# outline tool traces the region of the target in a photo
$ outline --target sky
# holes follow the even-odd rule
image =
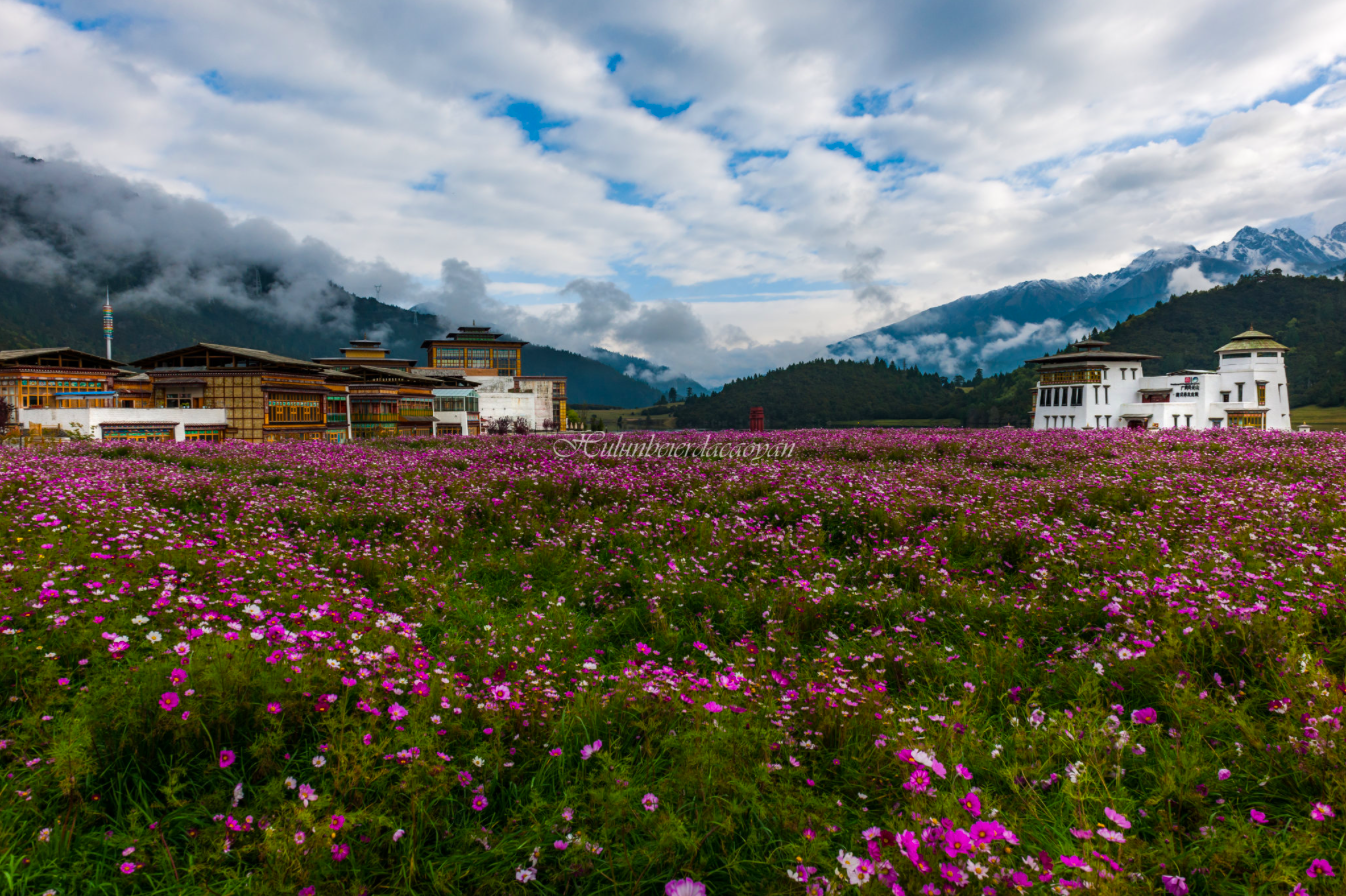
[[[534,340],[580,349],[584,342],[650,358],[710,383],[820,354],[826,343],[895,321],[923,308],[1025,279],[1107,272],[1157,245],[1219,243],[1240,228],[1293,220],[1301,232],[1346,221],[1346,18],[1336,2],[951,0],[794,2],[790,0],[357,2],[281,0],[0,0],[0,141],[21,153],[78,164],[212,205],[233,223],[262,218],[297,241],[316,241],[337,255],[345,287],[401,304],[440,307],[451,320],[479,313]]]

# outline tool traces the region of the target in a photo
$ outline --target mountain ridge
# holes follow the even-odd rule
[[[1339,224],[1325,236],[1305,237],[1290,228],[1277,228],[1268,233],[1246,225],[1230,239],[1201,250],[1190,244],[1150,249],[1115,271],[1063,279],[1034,279],[959,298],[897,322],[828,345],[828,351],[837,358],[883,358],[940,370],[945,376],[971,376],[977,368],[989,374],[1011,370],[1026,358],[1056,349],[1091,330],[1105,328],[1184,291],[1232,282],[1253,270],[1280,267],[1290,274],[1346,273],[1346,223]]]

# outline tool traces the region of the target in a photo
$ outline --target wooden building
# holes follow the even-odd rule
[[[155,355],[133,362],[148,374],[153,384],[153,399],[155,406],[219,408],[227,410],[227,437],[256,442],[290,439],[314,440],[327,438],[328,369],[316,362],[284,357],[260,350],[204,343]]]
[[[385,348],[379,340],[360,339],[351,341],[349,346],[340,348],[341,357],[329,358],[314,358],[315,362],[334,369],[345,369],[356,366],[371,367],[386,367],[408,371],[416,365],[415,359],[398,359],[389,357],[392,350]]]
[[[488,377],[513,377],[521,375],[521,349],[527,342],[505,339],[502,334],[492,332],[489,327],[473,326],[459,326],[456,332],[450,331],[443,339],[429,340],[422,343],[422,348],[427,350],[429,367],[439,371],[472,379]]]
[[[105,406],[116,406],[115,379],[125,372],[122,365],[92,354],[65,347],[0,350],[0,397],[17,409],[62,407],[61,401],[69,401],[76,396],[85,395],[87,402],[96,392],[98,402],[106,402]]]

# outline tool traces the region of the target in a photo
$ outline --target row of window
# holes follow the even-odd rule
[[[468,368],[472,369],[503,368],[517,371],[519,364],[519,353],[517,349],[509,348],[478,348],[440,347],[435,349],[435,366],[445,368]]]
[[[267,396],[267,420],[268,424],[324,422],[325,415],[321,399],[317,396],[301,393],[272,393]]]

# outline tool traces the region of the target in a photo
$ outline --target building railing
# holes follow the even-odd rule
[[[1042,385],[1067,385],[1085,383],[1090,384],[1101,383],[1103,371],[1098,369],[1090,369],[1088,370],[1048,371],[1042,372],[1040,381]]]

